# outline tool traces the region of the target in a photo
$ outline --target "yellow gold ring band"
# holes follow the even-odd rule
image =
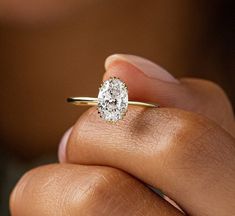
[[[97,106],[98,112],[100,115],[100,117],[107,121],[111,122],[115,122],[123,118],[126,114],[128,107],[128,105],[140,106],[144,107],[155,108],[159,107],[159,105],[154,103],[141,102],[137,101],[129,101],[128,98],[128,90],[126,85],[123,81],[118,78],[114,77],[111,77],[111,78],[103,82],[103,83],[99,89],[99,93],[97,98],[89,97],[71,97],[67,99],[68,102],[79,106]]]
[[[67,102],[71,103],[78,106],[97,106],[98,102],[98,98],[88,97],[69,97],[68,99],[67,97]],[[128,105],[141,106],[145,107],[149,107],[156,108],[160,106],[157,104],[143,102],[133,101],[128,101]]]

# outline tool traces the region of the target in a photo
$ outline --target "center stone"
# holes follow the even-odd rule
[[[115,122],[123,118],[123,117],[127,111],[128,105],[128,92],[125,83],[118,78],[111,78],[108,80],[104,81],[101,87],[100,88],[98,96],[98,110],[100,114],[101,118],[106,119],[104,120]]]

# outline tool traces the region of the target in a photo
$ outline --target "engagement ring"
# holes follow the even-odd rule
[[[82,105],[89,106],[97,106],[98,112],[100,115],[100,117],[107,121],[112,122],[116,122],[119,120],[123,119],[123,118],[126,114],[129,105],[141,106],[146,107],[150,107],[155,108],[160,106],[158,105],[153,103],[149,103],[136,101],[128,101],[128,90],[126,85],[123,81],[118,78],[114,77],[111,77],[111,78],[103,82],[100,87],[99,90],[98,98],[88,97],[71,97],[67,99],[67,101],[75,105],[84,106]]]

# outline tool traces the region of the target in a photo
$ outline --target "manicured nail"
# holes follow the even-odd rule
[[[70,135],[72,130],[72,127],[66,131],[63,136],[60,142],[58,152],[58,158],[60,163],[64,163],[66,160],[66,146]]]
[[[108,69],[112,64],[113,63],[117,61],[125,61],[129,63],[138,69],[146,75],[147,77],[160,80],[162,81],[174,83],[179,83],[179,81],[175,78],[168,72],[164,69],[163,68],[147,59],[137,56],[125,54],[115,54],[108,57],[105,62],[105,69],[108,70]]]

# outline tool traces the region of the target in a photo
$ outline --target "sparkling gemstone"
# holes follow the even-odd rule
[[[121,119],[122,119],[126,112],[128,107],[128,92],[125,83],[118,78],[111,78],[103,82],[102,86],[100,88],[98,96],[98,110],[100,114],[101,118],[102,118],[108,121],[115,122]]]

